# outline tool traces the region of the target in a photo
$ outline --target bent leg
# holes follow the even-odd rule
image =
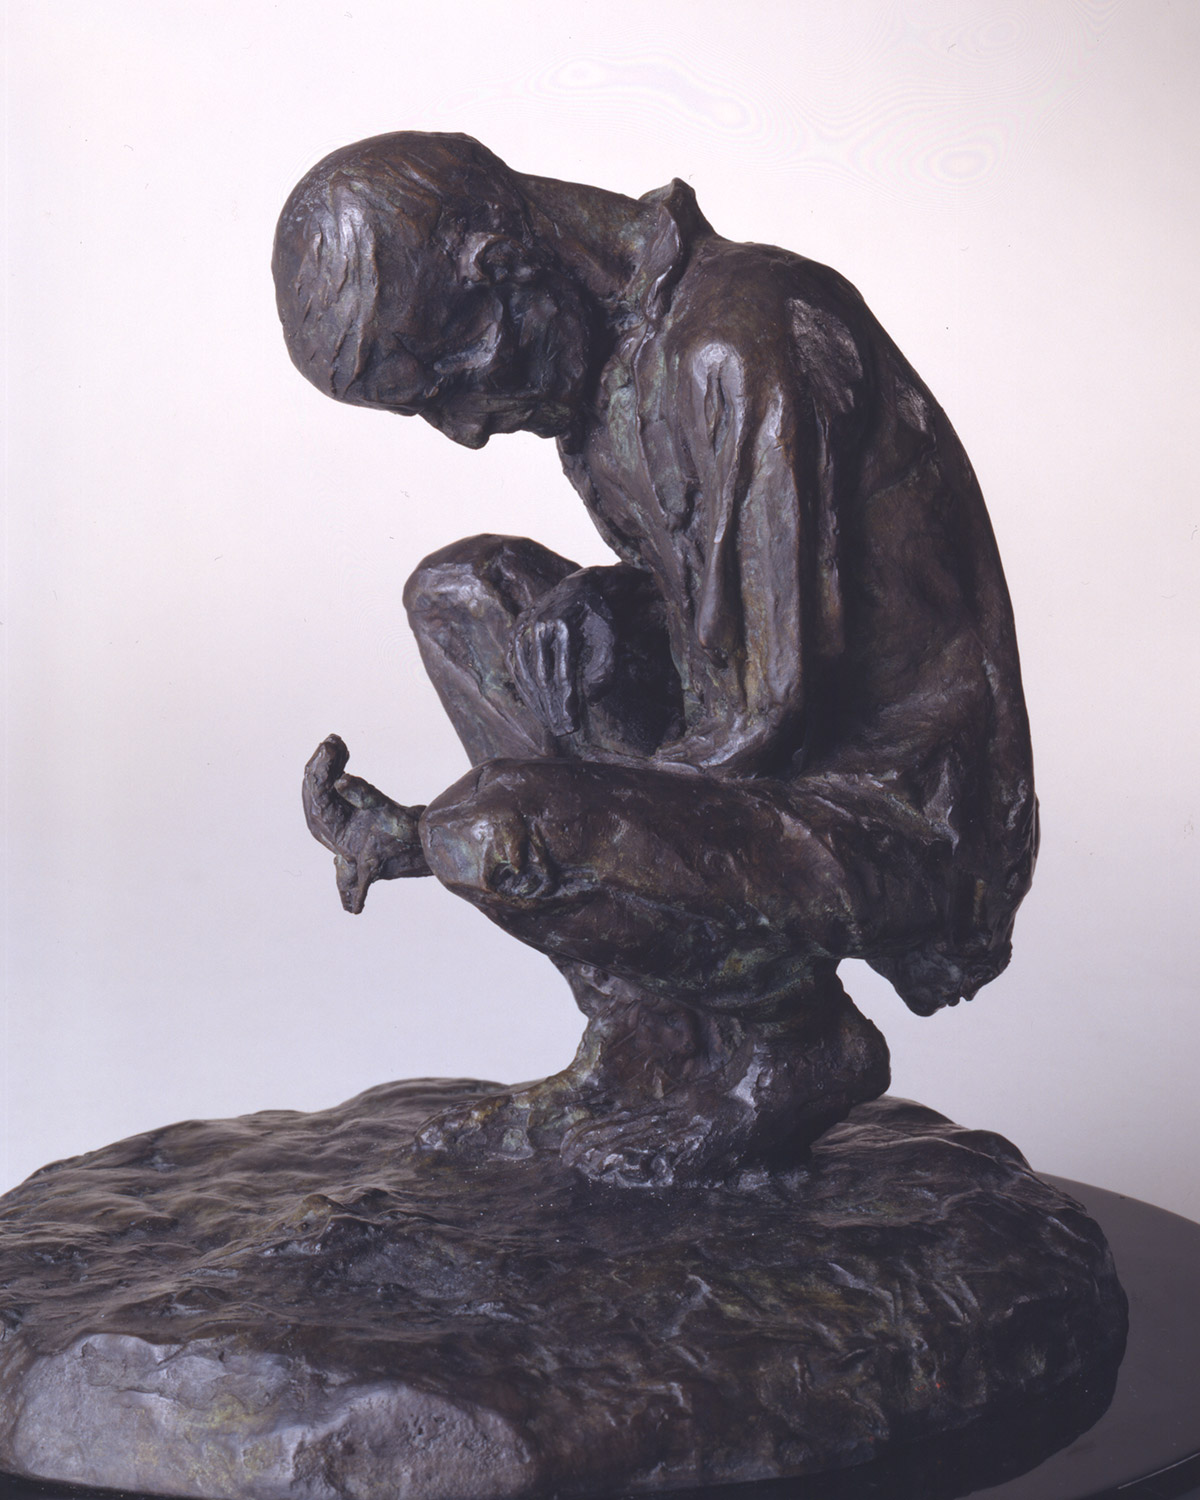
[[[556,959],[590,1020],[578,1056],[569,1070],[546,1082],[431,1123],[424,1139],[441,1147],[460,1137],[504,1151],[503,1143],[551,1144],[590,1175],[658,1183],[795,1160],[818,1134],[889,1084],[886,1043],[845,997],[835,973],[837,959],[857,950],[865,935],[861,913],[880,893],[854,888],[854,875],[836,858],[830,811],[819,797],[805,803],[780,784],[734,783],[679,772],[563,760],[555,762],[494,762],[469,774],[428,808],[420,821],[426,857],[433,874],[512,934]],[[927,897],[917,892],[902,915],[897,891],[888,895],[891,919],[908,924],[922,920]]]
[[[721,1010],[767,1015],[776,996],[806,982],[817,967],[937,930],[939,918],[935,881],[923,879],[917,858],[878,860],[881,839],[899,845],[900,834],[792,784],[723,780],[675,770],[561,760],[538,762],[495,761],[473,771],[430,804],[420,821],[427,863],[441,881],[520,939],[558,959],[590,964],[662,994]]]
[[[647,756],[682,725],[680,681],[671,658],[663,602],[649,574],[625,564],[580,569],[533,541],[486,534],[457,543],[425,559],[408,582],[404,598],[426,669],[474,765],[492,758],[589,758],[597,754]]]
[[[507,663],[515,622],[576,566],[528,540],[481,535],[427,557],[407,583],[405,599],[426,667],[474,764],[496,754],[551,757],[560,753],[557,743],[520,696]],[[369,886],[377,880],[428,873],[416,833],[417,808],[401,807],[358,776],[343,776],[349,752],[339,737],[330,736],[306,765],[303,792],[306,821],[315,838],[334,853],[338,887],[347,910],[361,912]]]
[[[474,766],[494,757],[547,758],[561,754],[558,742],[524,700],[512,676],[509,654],[517,619],[578,566],[530,539],[485,534],[457,542],[430,555],[417,567],[404,589],[404,601],[425,668]]]
[[[426,669],[474,765],[498,757],[545,760],[602,753],[647,754],[677,719],[679,684],[670,656],[660,597],[648,576],[627,565],[582,569],[528,539],[483,534],[452,545],[426,558],[408,581],[404,598]],[[344,743],[332,736],[309,761],[303,786],[309,830],[338,857],[339,888],[349,911],[360,911],[370,883],[399,874],[428,873],[416,844],[402,841],[415,819],[360,777],[336,779],[347,763]]]

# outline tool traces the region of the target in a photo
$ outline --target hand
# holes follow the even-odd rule
[[[767,715],[753,722],[734,715],[727,724],[711,718],[698,721],[681,738],[660,746],[653,759],[663,765],[734,777],[748,776],[767,770],[771,764],[768,759],[771,737],[777,733],[778,725]]]
[[[510,663],[521,695],[552,734],[563,739],[584,728],[588,701],[604,692],[611,683],[616,659],[616,632],[612,612],[602,591],[601,576],[615,569],[582,569],[569,576],[522,615],[515,626]]]
[[[305,767],[302,795],[306,824],[315,838],[334,854],[337,885],[344,909],[356,915],[362,911],[368,887],[376,880],[430,874],[419,840],[418,819],[425,808],[398,805],[361,778],[343,775],[350,754],[344,742],[335,734],[325,739]]]

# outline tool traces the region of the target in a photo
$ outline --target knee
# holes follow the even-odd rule
[[[541,767],[526,767],[518,762],[492,761],[468,773],[426,808],[419,823],[422,843],[429,868],[444,886],[474,903],[486,906],[535,903],[558,891],[558,873],[535,814],[525,809],[537,806],[536,793],[529,803],[530,783]]]
[[[484,534],[460,540],[429,555],[418,565],[404,587],[403,602],[415,629],[422,621],[442,615],[447,610],[477,607],[482,599],[502,601],[514,616],[575,569],[575,565],[529,539],[495,534]]]
[[[457,600],[464,601],[478,590],[492,559],[509,539],[494,535],[481,535],[459,541],[432,553],[421,561],[408,580],[403,591],[403,601],[408,614],[415,620],[439,612]]]

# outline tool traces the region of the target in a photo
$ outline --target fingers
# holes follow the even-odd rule
[[[344,741],[337,734],[326,736],[305,767],[306,775],[313,774],[331,783],[341,776],[349,759],[349,751]]]
[[[350,807],[360,810],[374,809],[392,805],[391,800],[372,785],[359,777],[343,775],[336,780],[335,791]]]
[[[535,619],[524,621],[518,629],[514,642],[513,663],[514,675],[522,695],[551,733],[561,737],[570,735],[578,726],[578,705],[575,681],[578,647],[568,622],[563,618]]]
[[[306,765],[302,785],[302,800],[307,826],[314,837],[326,847],[336,853],[339,838],[350,816],[351,808],[339,795],[336,784],[349,760],[349,751],[339,736],[331,735],[323,741]]]
[[[339,853],[335,858],[335,869],[338,892],[344,909],[351,914],[360,914],[363,910],[367,891],[371,882],[368,875],[359,871],[363,868],[359,861],[348,859]]]

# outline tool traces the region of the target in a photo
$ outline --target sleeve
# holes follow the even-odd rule
[[[806,658],[830,620],[830,585],[836,591],[836,566],[824,568],[821,518],[832,492],[827,453],[811,403],[800,401],[785,361],[757,358],[752,364],[727,344],[713,342],[698,351],[679,374],[675,423],[691,501],[679,544],[686,554],[682,651],[695,710],[683,737],[660,752],[661,757],[732,775],[774,774],[788,763],[803,739]]]

